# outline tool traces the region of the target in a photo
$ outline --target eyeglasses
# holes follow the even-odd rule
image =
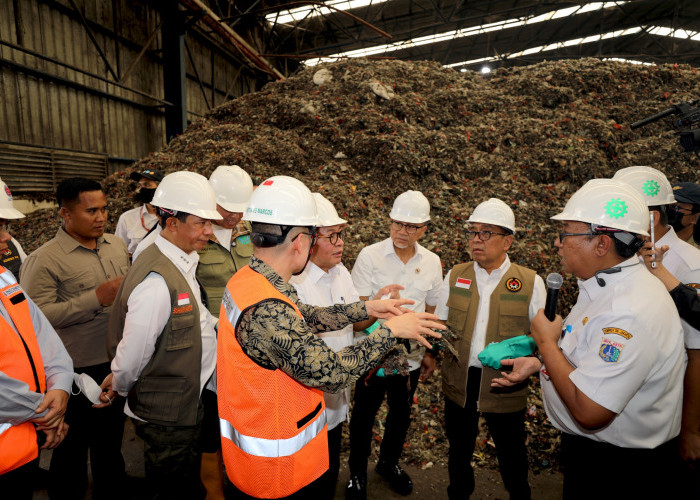
[[[414,234],[418,230],[422,228],[426,227],[426,225],[416,225],[406,224],[401,222],[395,221],[391,221],[391,228],[397,231],[397,232],[405,229],[408,234]]]
[[[596,233],[591,233],[593,232],[585,233],[569,233],[561,231],[560,231],[556,233],[560,241],[564,242],[563,241],[564,238],[568,236],[584,236],[582,235],[591,236],[596,236],[600,234]]]
[[[684,215],[692,215],[697,212],[694,211],[694,209],[689,209],[675,205],[671,205],[669,208],[675,212]]]
[[[328,235],[317,235],[317,239],[328,239],[331,245],[336,245],[339,240],[344,240],[344,231],[338,231],[340,232],[335,232]]]
[[[310,237],[311,241],[311,247],[313,247],[315,243],[317,238],[317,234],[316,233],[315,228],[308,232],[301,232],[296,235],[291,241],[295,241],[300,235],[305,235]]]
[[[468,240],[472,240],[478,235],[481,241],[488,241],[492,235],[501,235],[506,236],[510,234],[506,233],[496,232],[486,230],[476,231],[469,230],[466,234]]]

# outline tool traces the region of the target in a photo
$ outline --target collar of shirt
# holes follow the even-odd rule
[[[290,284],[284,281],[284,280],[274,269],[264,262],[254,256],[252,256],[249,263],[249,267],[253,270],[264,276],[278,291],[291,299],[295,303],[299,301],[295,288]]]
[[[230,249],[231,245],[232,235],[233,230],[224,228],[218,225],[212,224],[213,234],[215,238],[217,243],[226,248]]]
[[[490,282],[494,281],[498,282],[509,268],[511,264],[510,260],[508,255],[506,254],[504,261],[497,269],[493,270],[490,274],[477,262],[474,263],[475,272],[476,276],[479,281]]]
[[[61,226],[56,234],[56,238],[62,250],[67,254],[71,252],[80,247],[90,251],[94,251],[86,247],[80,243],[66,232]],[[95,250],[99,250],[99,247],[103,244],[110,244],[103,236],[97,237],[97,245]]]
[[[618,283],[628,278],[629,274],[640,268],[641,263],[635,255],[613,267],[620,267],[621,271],[617,273],[598,275],[605,280],[606,285],[602,287],[598,284],[594,276],[585,280],[578,280],[579,289],[587,295],[591,301],[615,288]]]
[[[318,283],[325,278],[332,280],[339,272],[337,265],[333,267],[326,272],[314,263],[309,261],[305,270],[309,280],[313,283],[317,284]]]
[[[658,247],[664,245],[672,246],[680,240],[674,230],[671,226],[667,226],[668,232],[660,239],[656,240],[655,245]]]
[[[392,254],[395,258],[400,259],[396,253],[393,242],[392,238],[388,238],[382,242],[381,241],[383,254],[386,256],[391,256]],[[409,260],[406,265],[410,262],[416,259],[420,260],[422,256],[420,250],[422,248],[418,243],[414,243],[414,254]]]
[[[162,253],[185,274],[194,274],[199,258],[198,253],[195,251],[189,254],[186,253],[182,250],[159,234],[158,234],[155,240],[155,243]]]

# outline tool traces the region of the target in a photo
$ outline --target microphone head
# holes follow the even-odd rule
[[[547,288],[554,289],[560,289],[563,283],[563,278],[561,274],[557,273],[550,273],[546,279],[546,284]]]

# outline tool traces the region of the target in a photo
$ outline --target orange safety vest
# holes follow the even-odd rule
[[[285,302],[292,306],[298,315],[302,316],[296,305],[271,285],[264,276],[245,266],[234,275],[228,283],[224,294],[219,322],[217,354],[217,386],[223,457],[229,478],[240,491],[257,498],[281,498],[295,493],[321,476],[328,468],[328,449],[326,415],[322,391],[302,384],[280,370],[263,368],[244,353],[235,334],[241,312],[265,300],[271,299]]]
[[[25,382],[33,392],[43,393],[47,390],[43,363],[38,343],[36,339],[28,303],[23,291],[10,272],[0,266],[0,301],[10,317],[15,328],[0,316],[0,371],[9,377]],[[37,436],[34,424],[26,422],[16,425],[6,423],[0,424],[0,475],[26,464],[38,456]]]

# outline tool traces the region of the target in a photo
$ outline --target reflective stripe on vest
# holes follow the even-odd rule
[[[16,284],[18,284],[16,280],[10,272],[4,271],[5,272],[0,272],[0,288],[4,288],[11,285]]]
[[[6,423],[2,424],[0,424],[0,435],[12,427],[12,424]]]

